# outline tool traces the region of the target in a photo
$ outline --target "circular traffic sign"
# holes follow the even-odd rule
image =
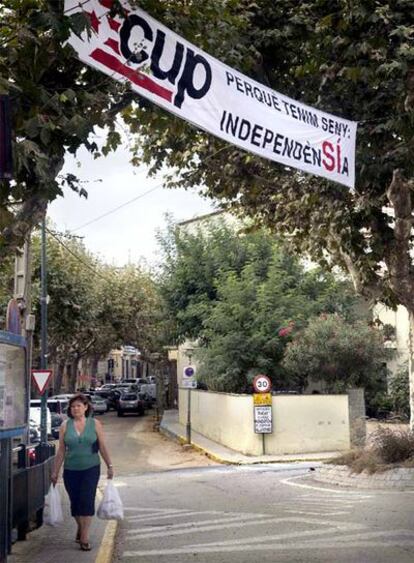
[[[255,392],[258,393],[266,393],[270,391],[271,389],[271,381],[269,377],[263,374],[256,375],[253,381],[253,387]]]
[[[193,377],[195,373],[195,371],[194,367],[189,366],[184,368],[184,376],[189,377]]]

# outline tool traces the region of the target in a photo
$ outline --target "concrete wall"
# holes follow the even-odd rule
[[[265,436],[265,453],[271,455],[346,450],[350,448],[350,425],[348,399],[348,395],[279,395],[272,398],[273,420],[273,433]],[[248,455],[261,455],[263,451],[262,435],[254,434],[253,415],[253,399],[251,395],[237,395],[191,390],[191,420],[193,430],[232,449]],[[180,422],[185,425],[187,420],[187,390],[179,389],[179,410]]]

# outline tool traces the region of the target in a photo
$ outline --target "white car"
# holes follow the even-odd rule
[[[41,411],[40,400],[30,400],[30,412],[29,417],[32,426],[35,426],[40,436],[41,418]],[[46,424],[48,437],[52,436],[52,423],[51,419],[52,419],[50,410],[47,407],[46,414],[47,422]]]

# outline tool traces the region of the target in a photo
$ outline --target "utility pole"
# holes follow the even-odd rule
[[[41,370],[47,370],[47,351],[48,347],[47,342],[47,263],[46,240],[46,212],[41,223],[41,310]],[[47,444],[47,405],[48,391],[47,388],[41,397],[41,444]]]

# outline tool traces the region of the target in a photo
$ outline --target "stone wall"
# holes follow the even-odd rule
[[[362,447],[365,445],[366,437],[366,418],[365,407],[364,390],[361,388],[348,389],[348,404],[349,412],[350,434],[350,439],[351,447]]]

